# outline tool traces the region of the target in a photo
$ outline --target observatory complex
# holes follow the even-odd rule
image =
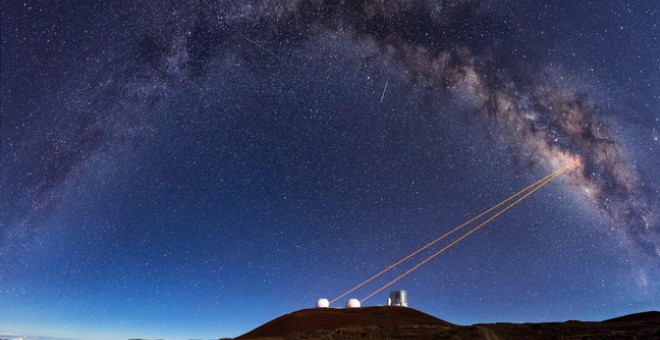
[[[387,306],[395,306],[408,307],[407,294],[406,290],[399,290],[391,292],[387,302]],[[346,302],[345,308],[361,308],[361,301],[355,298],[351,298]],[[330,304],[329,300],[325,298],[318,299],[316,304],[316,308],[329,308]]]

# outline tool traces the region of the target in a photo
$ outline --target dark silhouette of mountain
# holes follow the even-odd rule
[[[576,321],[516,324],[512,323],[478,324],[467,326],[456,325],[411,308],[385,306],[387,307],[369,307],[349,309],[333,309],[327,308],[305,309],[281,316],[237,338],[242,339],[268,338],[305,339],[424,339],[557,339],[660,339],[660,312],[654,311],[633,314],[598,322],[588,322]]]
[[[602,322],[643,322],[656,320],[656,321],[660,319],[660,311],[649,311],[647,312],[643,312],[631,314],[623,316],[609,319]]]

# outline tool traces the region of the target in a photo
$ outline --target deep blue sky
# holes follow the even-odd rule
[[[296,1],[176,2],[133,2],[119,3],[8,1],[2,3],[0,207],[0,332],[84,339],[159,338],[174,339],[234,337],[284,313],[313,306],[318,297],[333,298],[379,270],[573,158],[580,158],[582,166],[547,186],[481,230],[390,288],[408,290],[411,306],[454,323],[598,320],[628,313],[660,309],[660,186],[660,5],[652,1],[508,2],[495,4],[460,1],[350,5],[328,0],[313,6]],[[401,272],[404,268],[350,295],[360,299]],[[389,289],[364,303],[385,304]]]

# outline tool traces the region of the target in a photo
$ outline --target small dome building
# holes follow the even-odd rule
[[[361,304],[359,300],[354,298],[350,299],[349,299],[345,307],[348,308],[360,308],[361,306]]]
[[[316,308],[328,308],[329,306],[329,300],[324,298],[322,298],[318,300],[316,304]]]

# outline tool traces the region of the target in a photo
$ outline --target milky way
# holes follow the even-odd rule
[[[572,282],[582,280],[591,297],[576,308],[588,317],[601,317],[599,302],[607,295],[608,310],[618,312],[630,305],[627,285],[639,287],[638,306],[657,308],[657,266],[660,260],[660,235],[657,162],[658,114],[657,80],[649,70],[659,69],[655,19],[660,9],[618,4],[600,12],[597,5],[517,3],[480,1],[270,1],[132,2],[121,7],[100,3],[83,6],[3,4],[2,43],[2,143],[0,187],[0,280],[11,284],[0,288],[0,301],[6,296],[15,320],[29,318],[39,324],[40,300],[47,301],[42,313],[58,313],[114,329],[126,322],[116,315],[133,315],[135,323],[159,326],[179,319],[178,306],[185,306],[185,313],[204,315],[205,337],[216,335],[216,323],[235,336],[251,323],[245,304],[259,304],[259,318],[272,317],[273,308],[285,309],[331,290],[343,291],[353,283],[340,278],[348,272],[373,271],[434,235],[572,160],[580,159],[580,166],[534,196],[542,197],[502,226],[495,226],[481,246],[465,245],[446,267],[433,267],[420,282],[419,296],[433,306],[446,303],[459,315],[466,300],[481,307],[481,297],[492,297],[493,321],[509,321],[531,315],[541,320],[576,317],[562,304],[584,295]],[[550,313],[500,312],[503,301],[559,305]],[[242,310],[246,317],[223,312],[223,321],[215,314],[228,304]],[[499,271],[481,263],[485,257],[502,262]],[[635,283],[615,269],[631,266]],[[464,321],[487,321],[465,311]],[[627,24],[633,28],[629,37],[620,37]],[[581,25],[586,12],[594,27]],[[630,52],[618,45],[630,41]]]
[[[167,91],[205,76],[213,59],[228,57],[222,49],[248,42],[261,49],[263,60],[252,60],[253,55],[246,56],[248,63],[283,62],[279,55],[285,55],[312,40],[318,40],[322,48],[324,36],[339,34],[358,49],[371,50],[365,54],[365,62],[395,65],[406,72],[409,83],[422,83],[442,95],[448,94],[460,97],[474,106],[472,113],[497,126],[500,134],[506,135],[509,142],[519,146],[519,161],[541,166],[536,168],[546,171],[576,158],[582,159],[582,168],[571,173],[570,184],[575,192],[586,197],[592,205],[612,217],[629,243],[646,255],[654,257],[660,255],[658,225],[650,192],[640,186],[640,178],[611,128],[599,118],[601,107],[586,95],[543,65],[540,58],[528,63],[525,59],[536,53],[517,40],[514,32],[489,12],[488,6],[472,1],[442,2],[432,5],[419,2],[389,2],[381,4],[354,4],[330,1],[307,2],[274,1],[245,4],[196,5],[191,8],[181,6],[165,19],[174,30],[149,34],[143,37],[138,48],[149,68],[139,70],[149,79],[146,83],[129,81],[122,90],[138,96],[165,96]],[[264,43],[260,44],[243,34],[251,35]]]

